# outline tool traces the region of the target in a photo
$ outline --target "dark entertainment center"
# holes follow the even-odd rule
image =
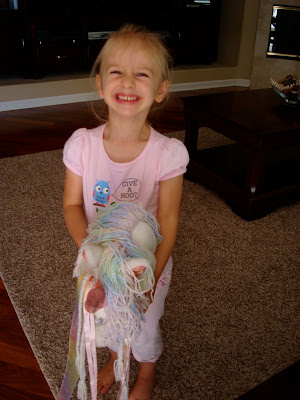
[[[161,33],[173,57],[175,65],[210,64],[217,60],[217,53],[221,0],[119,0],[0,0],[0,49],[1,55],[0,74],[21,74],[26,78],[33,78],[38,79],[52,72],[65,72],[90,71],[96,56],[103,45],[109,33],[118,29],[122,24],[129,22],[147,26],[151,30]]]

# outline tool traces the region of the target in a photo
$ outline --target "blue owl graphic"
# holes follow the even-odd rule
[[[96,203],[93,204],[103,206],[109,201],[110,195],[110,191],[109,182],[101,181],[97,181],[95,187],[94,185],[93,197],[96,202]]]

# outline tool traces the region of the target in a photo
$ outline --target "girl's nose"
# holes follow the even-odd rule
[[[135,83],[134,81],[134,77],[130,74],[124,74],[123,78],[122,79],[122,86],[126,88],[130,88],[134,87]]]

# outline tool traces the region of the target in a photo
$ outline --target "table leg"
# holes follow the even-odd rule
[[[197,151],[198,139],[199,124],[198,121],[194,120],[186,120],[185,144],[185,145],[189,153],[190,157],[194,155]]]
[[[249,195],[254,196],[262,190],[264,182],[264,169],[265,165],[264,158],[265,160],[264,152],[260,150],[256,151],[250,151],[249,157],[249,161],[246,174],[245,188],[248,194]]]

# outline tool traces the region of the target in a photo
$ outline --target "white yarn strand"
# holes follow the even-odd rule
[[[83,324],[83,318],[84,296],[84,291],[88,281],[91,276],[92,275],[86,274],[82,281],[79,295],[78,304],[78,333],[76,343],[76,365],[79,375],[79,379],[77,391],[77,396],[79,400],[87,400],[87,388],[85,380],[86,380],[85,359],[86,359],[85,354],[85,340]]]

